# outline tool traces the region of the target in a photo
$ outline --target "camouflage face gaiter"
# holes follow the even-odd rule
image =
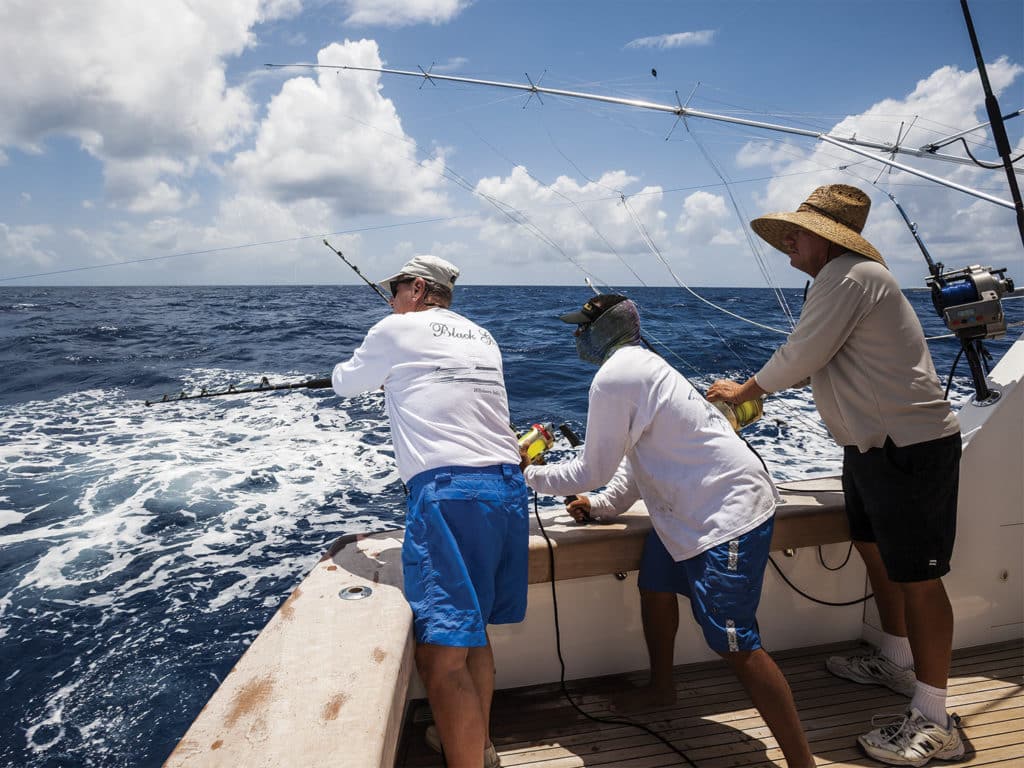
[[[640,322],[635,304],[629,300],[620,302],[603,313],[594,321],[586,325],[576,338],[577,355],[583,360],[600,366],[614,350],[622,346],[640,344]]]

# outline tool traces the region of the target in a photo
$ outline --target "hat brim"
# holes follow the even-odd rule
[[[592,318],[581,311],[576,311],[561,315],[559,319],[563,322],[570,324],[582,324],[591,322],[593,318]]]
[[[766,214],[751,221],[751,227],[757,235],[781,252],[790,253],[784,241],[797,230],[802,229],[812,232],[853,252],[875,261],[888,268],[881,254],[864,238],[853,230],[820,214],[810,211],[798,211]]]
[[[390,290],[390,283],[404,277],[413,277],[401,271],[390,276],[378,281],[378,285],[387,290]]]

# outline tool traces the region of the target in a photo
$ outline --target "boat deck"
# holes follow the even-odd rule
[[[602,766],[609,768],[651,768],[685,765],[684,760],[655,738],[633,727],[593,722],[576,711],[561,694],[558,682],[496,692],[492,716],[492,739],[506,768]],[[786,766],[776,742],[735,678],[720,661],[677,666],[675,676],[679,695],[677,705],[631,718],[667,738],[701,768]],[[961,715],[969,756],[957,766],[1024,766],[1024,641],[1018,640],[954,651],[949,688],[949,709]],[[791,686],[815,757],[819,766],[878,766],[856,747],[856,736],[870,729],[873,714],[899,711],[908,700],[881,687],[860,685],[833,677],[823,668],[826,656],[858,646],[845,643],[773,654]],[[574,701],[590,716],[619,719],[607,706],[610,693],[645,682],[645,674],[633,673],[570,681],[567,687]],[[403,740],[395,763],[398,768],[438,768],[444,760],[424,744],[423,733],[431,718],[426,702],[416,701],[408,709]]]

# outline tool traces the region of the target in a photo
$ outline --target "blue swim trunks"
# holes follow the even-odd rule
[[[529,521],[527,491],[520,468],[515,465],[498,465],[489,467],[442,467],[423,472],[410,479],[406,528],[402,553],[405,595],[413,611],[415,637],[418,643],[462,647],[481,647],[487,645],[486,624],[516,623],[524,619],[527,598]]]
[[[638,580],[639,588],[646,591],[675,592],[689,598],[693,615],[703,631],[707,644],[712,650],[722,653],[756,650],[761,647],[756,614],[769,553],[774,521],[773,517],[750,531],[687,560],[675,562],[653,529],[645,542]]]

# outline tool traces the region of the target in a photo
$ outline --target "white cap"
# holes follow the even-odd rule
[[[403,266],[399,272],[380,281],[381,286],[388,288],[390,282],[397,280],[402,277],[419,277],[439,285],[453,289],[460,270],[456,266],[445,260],[431,255],[421,255],[413,258]]]

